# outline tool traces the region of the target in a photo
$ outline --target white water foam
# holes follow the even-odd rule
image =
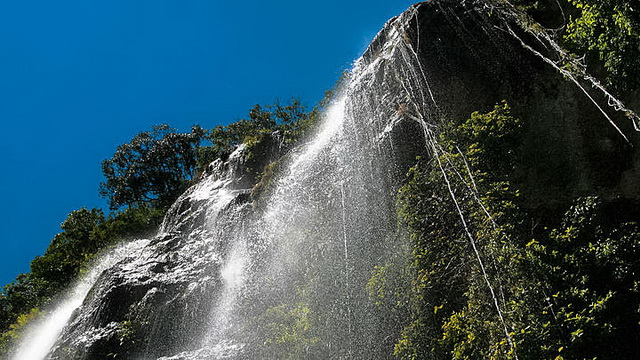
[[[103,271],[111,267],[126,257],[136,253],[148,244],[149,240],[135,240],[119,246],[103,255],[91,268],[88,273],[77,282],[68,295],[64,298],[38,321],[29,326],[13,356],[12,360],[36,360],[45,359],[61,332],[72,316],[74,311],[81,305],[90,290]]]

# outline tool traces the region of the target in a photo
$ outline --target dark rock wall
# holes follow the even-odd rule
[[[511,105],[513,114],[522,119],[525,127],[525,135],[521,145],[522,155],[519,179],[529,206],[536,207],[556,202],[563,202],[584,194],[599,194],[606,197],[621,196],[638,197],[640,189],[634,181],[638,174],[638,163],[635,149],[639,144],[639,133],[633,130],[631,121],[608,106],[604,98],[588,84],[582,85],[629,138],[629,143],[615,129],[597,107],[576,84],[562,76],[557,70],[527,49],[511,34],[510,29],[528,45],[550,59],[558,59],[557,55],[544,38],[537,38],[517,24],[517,18],[490,7],[481,1],[465,1],[441,0],[417,4],[418,11],[406,28],[407,34],[422,63],[424,75],[434,97],[438,116],[445,120],[463,121],[474,111],[490,111],[494,105],[505,99]]]

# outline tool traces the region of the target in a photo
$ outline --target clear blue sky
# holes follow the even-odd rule
[[[297,97],[311,107],[362,52],[385,22],[406,9],[413,1],[395,0],[351,0],[297,1],[149,0],[47,1],[21,0],[3,2],[0,6],[0,150],[2,162],[0,181],[0,284],[9,283],[19,272],[28,272],[30,260],[43,252],[69,212],[80,207],[104,207],[106,202],[97,195],[101,179],[100,162],[112,155],[117,145],[129,141],[135,134],[156,124],[168,123],[182,131],[197,123],[206,128],[236,120],[244,116],[252,105]]]

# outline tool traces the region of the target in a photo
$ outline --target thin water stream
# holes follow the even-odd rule
[[[12,358],[14,360],[38,360],[45,359],[51,349],[74,312],[79,308],[100,275],[106,270],[128,257],[135,256],[142,248],[148,244],[150,240],[135,240],[120,245],[100,256],[85,275],[81,277],[68,294],[57,303],[46,310],[43,317],[29,326],[18,348]]]

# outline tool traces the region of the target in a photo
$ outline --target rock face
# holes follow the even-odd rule
[[[237,286],[255,287],[245,299],[255,302],[234,316],[243,319],[244,333],[274,330],[250,327],[263,311],[270,316],[280,316],[303,325],[313,321],[322,328],[312,333],[296,333],[294,349],[309,358],[331,355],[337,357],[385,357],[403,325],[401,318],[389,325],[385,315],[367,305],[364,287],[373,266],[401,255],[393,236],[395,190],[417,155],[429,155],[428,140],[444,122],[465,120],[474,111],[490,111],[494,104],[506,100],[526,127],[522,145],[522,169],[518,179],[530,207],[543,209],[549,203],[565,201],[585,193],[636,198],[640,192],[636,182],[639,166],[633,146],[638,146],[638,137],[627,120],[613,112],[593,89],[570,82],[540,56],[555,60],[557,55],[546,40],[522,29],[511,10],[492,9],[480,1],[440,0],[417,4],[385,26],[359,61],[342,97],[341,122],[331,123],[303,150],[297,149],[275,194],[262,222],[254,223],[257,258],[269,257],[270,265],[255,265],[254,273],[281,274],[280,283],[268,277],[244,280],[245,263],[232,267],[237,235],[254,216],[249,201],[257,170],[277,156],[277,139],[265,146],[262,160],[248,159],[242,146],[225,161],[212,162],[208,172],[172,206],[157,237],[147,247],[103,273],[51,352],[50,359],[105,359],[109,357],[151,359],[257,358],[274,352],[242,352],[243,344],[218,342],[208,343],[202,339],[219,336],[229,324],[217,318],[216,308],[238,300],[222,289]],[[590,93],[630,140],[626,141],[585,93]],[[288,235],[298,240],[280,245],[287,258],[267,248]],[[306,228],[289,224],[291,219],[306,219],[314,226]],[[282,289],[294,291],[287,303],[275,295]],[[275,340],[263,334],[250,338],[263,345]],[[329,294],[326,298],[305,293],[310,289]],[[312,157],[314,163],[302,168],[303,156]],[[259,230],[262,225],[278,236],[269,237]],[[298,186],[290,185],[299,178],[307,179]],[[318,345],[318,339],[331,339],[324,345]],[[306,207],[299,202],[312,198]]]
[[[424,78],[428,97],[423,113],[439,119],[429,122],[450,121],[459,122],[467,118],[474,111],[490,111],[493,105],[505,100],[511,105],[513,114],[522,119],[526,130],[522,145],[523,154],[520,180],[532,207],[543,206],[547,203],[571,199],[582,194],[599,194],[605,196],[639,197],[640,189],[634,180],[638,175],[638,160],[633,149],[638,146],[639,135],[633,129],[631,121],[607,105],[607,98],[590,84],[579,79],[577,84],[562,76],[548,61],[560,63],[560,55],[548,39],[534,30],[535,26],[523,27],[514,9],[500,9],[480,1],[460,1],[440,0],[417,4],[402,16],[402,24],[388,24],[363,57],[375,61],[380,44],[397,31],[403,31],[406,40],[414,50],[413,56],[419,59],[419,67],[413,70]],[[627,142],[599,109],[604,110],[626,137]]]
[[[140,253],[134,254],[104,272],[70,322],[52,352],[51,359],[105,359],[116,356],[127,358],[133,357],[156,358],[194,345],[187,340],[199,338],[208,325],[211,305],[220,286],[220,266],[229,248],[229,237],[250,213],[249,195],[256,178],[247,172],[247,165],[258,166],[260,161],[270,161],[277,152],[277,137],[267,137],[261,144],[264,155],[261,159],[248,159],[246,147],[241,145],[225,162],[218,160],[212,163],[199,181],[178,199],[168,212],[158,235]]]

